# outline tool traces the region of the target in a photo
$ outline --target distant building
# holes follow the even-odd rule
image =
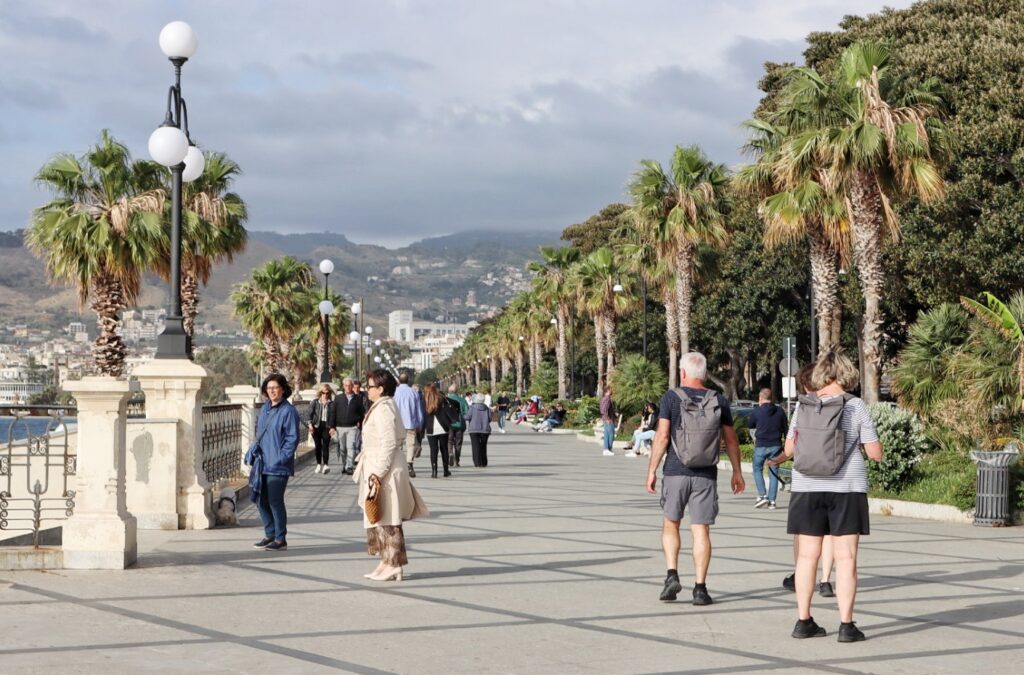
[[[465,303],[467,307],[477,307],[476,291],[471,288],[467,293],[467,295]]]
[[[423,321],[414,319],[412,310],[397,310],[388,314],[389,327],[388,334],[390,340],[405,343],[410,343],[424,337],[456,337],[462,339],[479,324],[472,321],[464,324]]]

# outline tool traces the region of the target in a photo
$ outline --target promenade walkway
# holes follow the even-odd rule
[[[716,604],[707,607],[657,602],[663,576],[658,499],[642,491],[646,460],[601,456],[600,447],[566,436],[533,434],[520,428],[491,440],[491,467],[456,469],[454,478],[431,480],[423,458],[416,481],[435,517],[407,525],[411,561],[406,582],[381,584],[362,579],[376,564],[367,556],[353,482],[343,474],[316,475],[306,463],[289,488],[289,552],[274,554],[250,548],[261,535],[254,509],[243,510],[243,527],[197,532],[142,532],[139,567],[125,572],[0,572],[0,673],[262,672],[575,673],[736,672],[742,671],[951,673],[1018,670],[1024,655],[1024,528],[990,529],[874,516],[872,535],[863,540],[857,618],[869,641],[843,645],[834,640],[839,618],[833,600],[816,599],[815,618],[830,631],[828,638],[800,641],[789,638],[795,617],[794,597],[779,586],[791,567],[791,543],[785,532],[785,494],[778,511],[753,511],[751,491],[737,497],[723,492],[708,586]],[[688,589],[692,567],[684,541],[679,571]]]

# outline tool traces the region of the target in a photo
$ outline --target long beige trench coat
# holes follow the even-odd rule
[[[371,528],[380,525],[396,526],[407,520],[429,516],[429,510],[410,480],[403,447],[406,432],[399,413],[391,397],[384,396],[374,402],[364,419],[362,435],[362,451],[352,479],[357,483],[359,504],[362,509],[369,490],[368,480],[371,475],[377,475],[381,481],[382,491],[381,495],[382,513],[380,521],[374,525],[368,522],[364,513],[364,528]]]

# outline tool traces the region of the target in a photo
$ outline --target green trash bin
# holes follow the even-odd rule
[[[1009,503],[1009,467],[1017,460],[1019,453],[1015,446],[1006,446],[1013,450],[1006,449],[999,451],[970,451],[970,456],[977,467],[976,503],[974,525],[998,527],[1008,525],[1010,516]]]

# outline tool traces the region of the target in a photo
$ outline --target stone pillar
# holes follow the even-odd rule
[[[137,531],[135,518],[127,511],[125,482],[126,460],[126,403],[129,391],[128,382],[105,376],[66,382],[63,388],[75,396],[77,403],[78,442],[77,447],[75,511],[62,527],[63,567],[70,569],[125,569],[137,561]]]
[[[146,419],[178,419],[176,450],[174,454],[176,466],[154,467],[154,470],[173,473],[177,480],[177,512],[179,529],[207,529],[213,526],[210,485],[202,468],[202,407],[199,397],[199,390],[207,373],[204,368],[187,359],[155,359],[135,369],[133,375],[137,377],[146,397]]]
[[[257,415],[255,405],[260,395],[259,388],[248,385],[235,385],[224,390],[231,404],[241,404],[242,431],[241,436],[241,470],[244,476],[249,476],[250,467],[244,464],[245,454],[255,438],[255,428]]]

